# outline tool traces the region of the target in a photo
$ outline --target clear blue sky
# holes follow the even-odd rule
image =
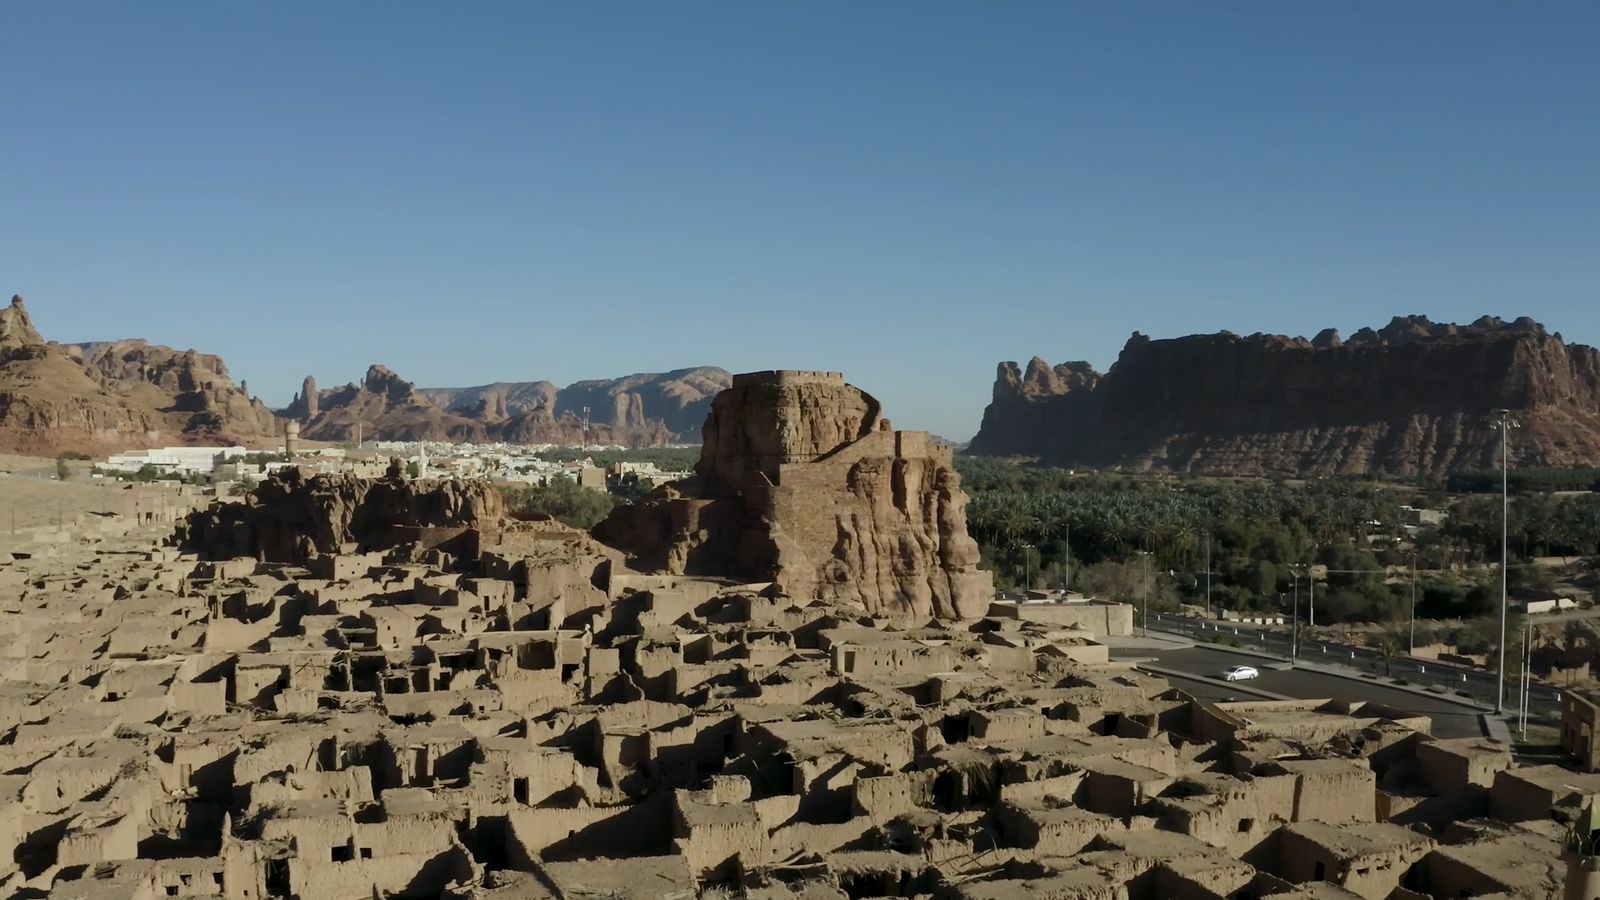
[[[837,369],[880,397],[897,423],[963,439],[975,432],[999,359],[1112,362],[1130,332],[1350,330],[1411,312],[1443,319],[1531,315],[1576,341],[1600,342],[1600,4],[1592,2],[744,3],[47,2],[0,4],[0,290],[23,293],[47,337],[67,341],[136,337],[218,353],[270,403],[285,403],[305,373],[333,386],[380,361],[423,386],[602,377],[700,364]]]

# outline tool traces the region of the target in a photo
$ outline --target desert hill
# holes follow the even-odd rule
[[[372,366],[362,381],[323,391],[311,377],[283,414],[303,422],[302,435],[314,440],[349,441],[359,431],[364,438],[399,440],[502,441],[531,444],[657,446],[679,441],[699,441],[699,430],[715,394],[732,383],[730,374],[719,368],[693,368],[658,374],[638,374],[616,379],[579,382],[563,389],[548,381],[499,383],[465,388],[418,388],[383,366]]]
[[[100,344],[68,345],[46,341],[33,325],[22,298],[17,295],[0,315],[0,450],[50,455],[67,450],[97,454],[166,443],[224,444],[274,441],[277,420],[265,406],[248,395],[245,385],[235,385],[220,357],[131,340]]]
[[[1228,332],[1155,340],[1135,332],[1106,374],[1080,361],[1053,366],[1036,357],[1023,369],[1013,362],[1000,364],[992,398],[969,453],[1028,456],[1068,465],[1240,475],[1433,475],[1498,466],[1497,409],[1509,409],[1520,426],[1510,437],[1513,466],[1567,466],[1600,464],[1600,350],[1570,343],[1529,319],[1482,318],[1468,325],[1443,324],[1416,316],[1396,318],[1382,329],[1362,329],[1345,340],[1329,328],[1311,339],[1261,334],[1243,337]]]
[[[587,407],[591,422],[624,431],[665,429],[671,440],[697,443],[713,397],[732,384],[730,372],[717,367],[693,367],[661,373],[640,373],[613,379],[580,381],[561,389],[549,381],[525,382],[505,382],[469,388],[423,388],[418,392],[451,412],[480,419],[506,418],[546,408],[555,419],[570,415],[581,419]]]
[[[356,437],[391,440],[500,441],[525,444],[658,446],[678,441],[696,441],[712,396],[732,381],[727,371],[708,368],[685,369],[663,374],[640,374],[612,380],[580,382],[562,390],[549,382],[509,382],[466,388],[419,389],[384,366],[371,366],[362,381],[327,390],[319,389],[310,376],[283,415],[303,422],[302,435],[313,440],[346,441]]]

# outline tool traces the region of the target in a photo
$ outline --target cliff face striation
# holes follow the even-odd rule
[[[274,441],[277,419],[241,385],[235,386],[221,358],[192,350],[180,351],[138,340],[70,345],[46,342],[33,325],[21,296],[13,298],[9,307],[0,312],[0,449],[28,453],[52,454],[68,450],[97,454],[162,443],[230,444]]]
[[[1104,376],[1082,362],[1053,367],[1035,357],[1024,370],[1013,363],[1000,364],[992,401],[969,451],[977,454],[1033,456],[1060,464],[1237,475],[1363,475],[1438,476],[1452,471],[1497,467],[1500,442],[1496,410],[1509,409],[1520,427],[1511,433],[1510,458],[1516,467],[1600,464],[1600,350],[1572,344],[1527,318],[1509,322],[1487,317],[1466,325],[1433,323],[1422,317],[1404,317],[1379,330],[1363,329],[1346,339],[1329,329],[1310,340],[1271,335],[1238,336],[1227,332],[1156,341],[1136,333]]]
[[[715,392],[726,386],[730,376],[721,369],[688,369],[659,375],[645,374],[607,381],[580,382],[562,390],[549,382],[509,382],[466,388],[417,388],[383,366],[372,366],[362,382],[320,391],[310,376],[283,415],[305,423],[301,434],[312,440],[351,441],[358,432],[365,438],[390,440],[501,441],[525,444],[659,446],[683,439],[698,426]]]
[[[717,395],[703,429],[703,450],[693,478],[662,487],[642,504],[619,508],[594,531],[599,539],[628,553],[632,565],[647,570],[776,582],[789,596],[858,603],[871,615],[958,618],[983,616],[993,595],[990,575],[977,569],[978,549],[966,530],[963,495],[947,446],[934,443],[925,432],[894,432],[876,400],[835,373],[767,372],[733,376],[731,387]]]

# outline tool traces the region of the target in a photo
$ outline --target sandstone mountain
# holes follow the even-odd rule
[[[731,387],[717,395],[704,426],[702,453],[692,478],[662,487],[641,503],[616,509],[594,532],[599,539],[628,553],[630,565],[649,571],[775,582],[790,597],[855,603],[871,615],[964,619],[984,615],[993,596],[991,576],[977,569],[978,549],[965,528],[966,501],[948,446],[934,443],[925,432],[896,432],[873,397],[831,372],[765,372],[734,376]]]
[[[731,374],[717,367],[696,367],[661,373],[640,373],[615,379],[580,381],[561,389],[551,382],[504,382],[468,388],[422,388],[418,392],[445,410],[489,423],[538,410],[547,410],[550,419],[570,415],[581,419],[587,407],[591,423],[627,432],[654,429],[657,422],[674,441],[696,441],[714,395],[731,385]]]
[[[363,381],[311,394],[300,393],[283,413],[287,417],[305,419],[302,436],[310,440],[339,441],[370,439],[414,441],[419,440],[473,442],[486,440],[486,432],[482,424],[444,411],[417,392],[414,386],[383,365],[369,366]],[[316,416],[307,415],[310,408],[317,409]]]
[[[371,366],[362,382],[320,391],[310,377],[283,415],[303,422],[302,435],[313,440],[343,441],[361,437],[386,440],[499,441],[525,444],[659,446],[692,436],[709,407],[711,396],[731,379],[725,370],[710,368],[685,369],[663,374],[644,374],[606,381],[579,382],[563,390],[548,382],[500,383],[469,388],[419,389],[383,366]],[[583,409],[588,408],[587,429]]]
[[[1532,320],[1485,317],[1467,325],[1442,324],[1417,316],[1398,317],[1382,329],[1362,329],[1344,340],[1330,328],[1311,339],[1259,334],[1243,337],[1227,332],[1156,341],[1136,332],[1104,376],[1082,361],[1053,366],[1036,357],[1024,368],[1002,362],[980,431],[968,449],[975,454],[1036,457],[1059,464],[1235,475],[1360,475],[1438,476],[1449,472],[1497,467],[1500,442],[1495,410],[1509,409],[1520,427],[1511,432],[1510,455],[1513,466],[1600,465],[1600,350],[1567,342]]]
[[[264,405],[250,397],[244,384],[235,387],[221,358],[192,350],[181,351],[136,340],[96,344],[66,345],[45,341],[33,324],[20,295],[0,315],[0,449],[28,453],[52,454],[68,450],[96,454],[164,443],[228,444],[274,441],[277,420]]]

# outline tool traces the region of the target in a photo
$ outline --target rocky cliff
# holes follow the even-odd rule
[[[452,481],[413,481],[404,477],[396,463],[384,479],[360,478],[348,473],[303,476],[297,467],[281,469],[254,489],[242,502],[220,503],[190,514],[177,528],[175,542],[207,559],[253,557],[264,561],[303,564],[313,556],[339,553],[344,546],[353,545],[360,551],[383,549],[417,537],[417,529],[486,529],[496,526],[505,512],[500,494],[486,482]]]
[[[0,449],[28,453],[52,454],[67,450],[96,454],[166,443],[264,443],[276,440],[276,420],[270,410],[249,396],[243,384],[235,387],[221,358],[192,350],[181,351],[136,340],[94,344],[65,345],[45,341],[33,325],[21,297],[16,297],[0,315]]]
[[[45,343],[43,338],[33,325],[20,295],[15,295],[7,307],[0,310],[0,353]]]
[[[591,425],[603,426],[618,434],[665,435],[663,442],[691,442],[699,440],[699,429],[709,409],[712,397],[731,384],[731,374],[716,367],[695,367],[663,373],[640,373],[615,379],[583,381],[561,388],[548,381],[526,382],[504,382],[468,388],[423,388],[418,392],[448,412],[489,423],[540,411],[541,415],[533,421],[555,421],[570,417],[581,421],[587,408]]]
[[[362,381],[315,393],[298,395],[284,414],[305,416],[309,409],[316,409],[316,415],[308,418],[302,428],[302,436],[308,440],[345,441],[364,439],[423,441],[481,442],[488,437],[483,424],[443,411],[417,391],[414,385],[384,366],[374,365],[369,367]],[[315,382],[308,377],[306,389],[315,391]]]
[[[681,440],[704,415],[711,395],[726,384],[729,376],[721,369],[688,369],[660,375],[636,375],[609,381],[581,382],[562,390],[548,382],[500,383],[469,388],[420,389],[383,366],[372,366],[362,382],[320,391],[311,377],[283,414],[303,422],[302,435],[311,440],[346,441],[357,436],[384,440],[499,441],[524,444],[659,446]]]
[[[619,508],[594,531],[601,540],[628,553],[631,564],[647,570],[776,582],[789,596],[856,603],[872,615],[955,618],[983,616],[994,593],[989,575],[977,569],[978,549],[966,530],[963,495],[948,447],[932,442],[925,432],[895,432],[874,398],[830,372],[768,372],[734,376],[731,387],[717,395],[703,429],[704,444],[693,478],[661,488],[641,504]]]
[[[1031,456],[1062,464],[1239,475],[1361,475],[1437,476],[1453,471],[1498,466],[1497,409],[1509,409],[1520,427],[1510,434],[1513,466],[1600,465],[1600,351],[1565,341],[1528,318],[1507,322],[1489,316],[1467,325],[1433,323],[1423,317],[1403,317],[1380,329],[1362,329],[1344,340],[1330,328],[1311,339],[1259,334],[1243,337],[1226,332],[1158,341],[1135,333],[1109,372],[1101,376],[1083,362],[1053,367],[1036,357],[1025,367],[1001,363],[992,399],[970,453]]]

